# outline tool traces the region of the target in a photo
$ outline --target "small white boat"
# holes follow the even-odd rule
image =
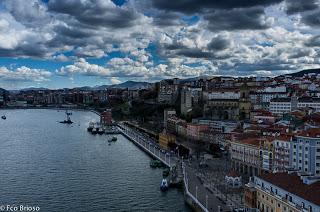
[[[161,182],[160,187],[161,191],[165,191],[168,190],[168,186],[169,188],[167,180],[165,179],[164,178]]]

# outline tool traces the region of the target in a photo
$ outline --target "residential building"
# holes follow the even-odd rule
[[[161,133],[159,133],[159,143],[160,147],[164,148],[165,149],[170,149],[170,146],[175,143],[176,139],[177,138],[173,135],[165,132]]]
[[[261,171],[261,167],[260,146],[260,140],[256,137],[252,137],[243,135],[243,138],[239,139],[240,138],[232,138],[230,142],[230,147],[231,161],[233,169],[241,173],[252,175],[256,175],[260,173]]]
[[[303,211],[310,212],[320,212],[320,185],[319,178],[315,178],[299,175],[296,173],[265,173],[258,176],[254,176],[254,181],[246,185],[245,192],[246,196],[245,201],[245,206],[251,208],[256,204],[255,207],[261,211],[270,212],[299,212]]]
[[[208,125],[198,124],[188,123],[187,126],[187,136],[191,139],[196,140],[200,140],[200,132],[203,131],[208,130]]]
[[[167,123],[168,117],[173,116],[177,115],[176,114],[176,111],[173,109],[165,109],[164,112],[164,123],[163,121],[165,130],[167,127]]]
[[[100,114],[100,122],[104,124],[111,124],[112,122],[112,113],[111,109],[106,109],[105,111]]]
[[[310,129],[302,131],[293,137],[290,147],[290,167],[302,173],[310,175],[315,175],[320,176],[320,128],[310,128]]]
[[[182,87],[181,94],[181,106],[180,111],[181,109],[181,114],[186,115],[190,112],[192,111],[192,93],[190,89],[185,87],[183,89]]]
[[[274,152],[274,162],[273,171],[276,172],[287,172],[290,168],[290,143],[292,140],[292,136],[290,135],[283,134],[279,136],[278,136],[273,140]]]

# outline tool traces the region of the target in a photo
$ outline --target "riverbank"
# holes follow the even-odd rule
[[[83,111],[87,111],[92,112],[98,115],[100,115],[100,112],[97,110],[93,108],[83,107],[77,107],[71,106],[73,107],[55,106],[50,107],[36,106],[31,106],[23,107],[16,106],[14,107],[0,107],[0,111],[3,110],[19,110],[36,109],[40,109],[57,110],[66,110]]]

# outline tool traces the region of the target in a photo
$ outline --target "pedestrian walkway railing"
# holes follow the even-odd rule
[[[174,161],[176,160],[169,155],[162,153],[160,148],[157,149],[154,144],[150,144],[152,143],[151,141],[147,141],[146,138],[143,138],[139,135],[135,134],[133,130],[131,128],[121,125],[120,124],[119,130],[126,136],[132,140],[132,141],[143,149],[154,157],[159,160],[163,163],[170,168],[174,165]]]
[[[208,209],[193,195],[189,190],[188,183],[188,179],[186,174],[184,162],[182,162],[182,167],[183,171],[184,181],[185,191],[188,196],[205,212],[208,212]]]

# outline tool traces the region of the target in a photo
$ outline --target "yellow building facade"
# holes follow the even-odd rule
[[[174,135],[167,133],[159,133],[159,143],[160,147],[164,148],[165,149],[169,149],[170,143],[175,143],[176,141],[176,137]]]

